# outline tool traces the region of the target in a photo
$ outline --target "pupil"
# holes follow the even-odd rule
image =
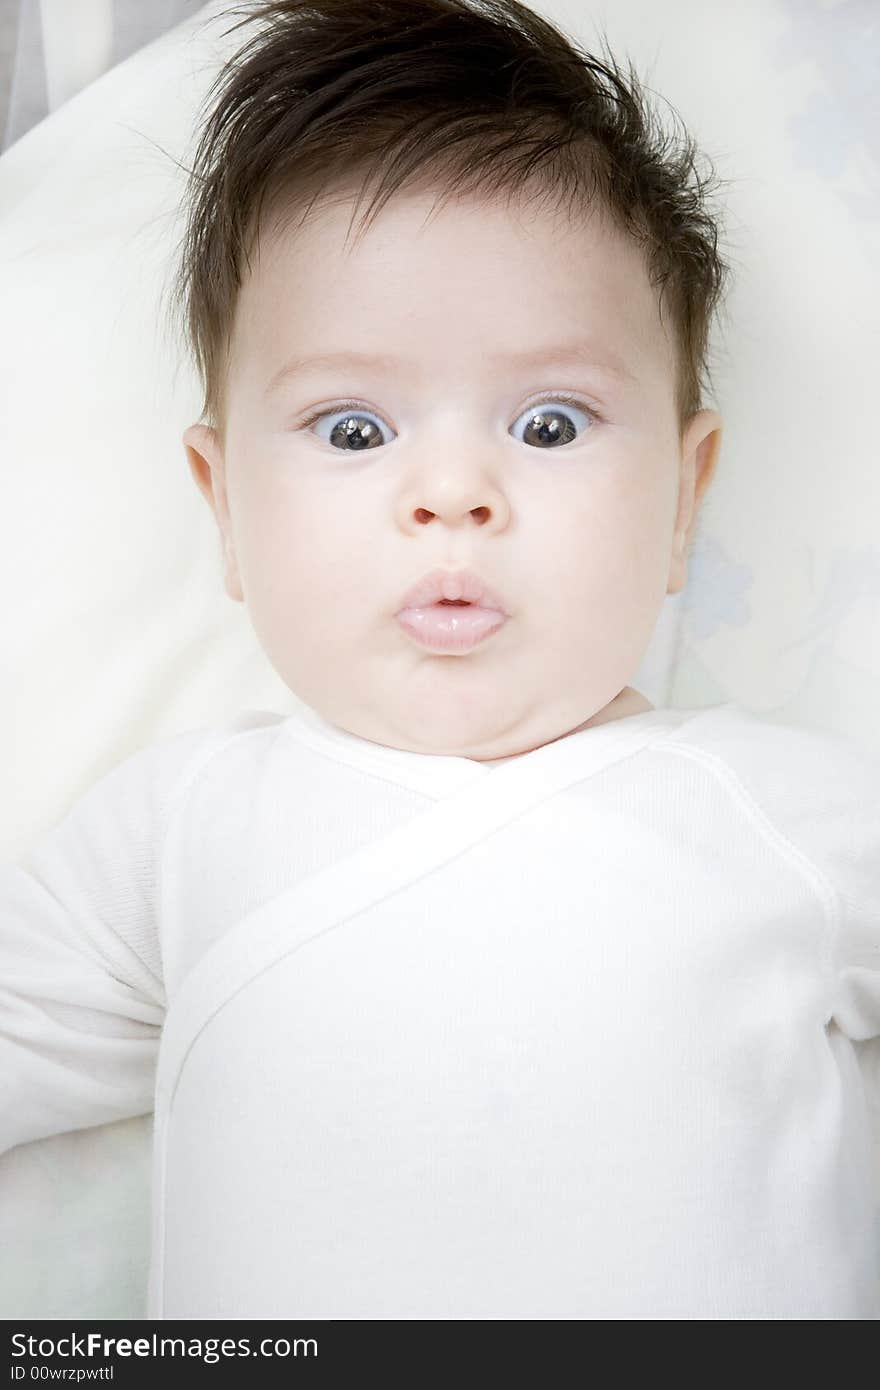
[[[568,443],[574,437],[575,429],[570,419],[560,411],[548,411],[533,414],[526,428],[525,437],[528,442],[551,446]],[[560,426],[560,419],[564,422]]]
[[[344,441],[347,448],[354,451],[370,448],[374,437],[378,439],[378,431],[376,426],[370,421],[358,416],[353,415],[346,417],[332,429],[330,439],[334,442]]]

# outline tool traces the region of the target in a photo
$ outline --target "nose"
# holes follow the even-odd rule
[[[400,500],[400,522],[408,531],[437,521],[455,528],[472,525],[501,529],[509,523],[509,505],[503,493],[482,472],[479,481],[465,479],[448,472],[427,477],[423,476],[408,489]]]

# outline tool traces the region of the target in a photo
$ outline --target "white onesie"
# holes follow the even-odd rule
[[[21,862],[0,871],[0,1152],[31,1139],[155,1110],[149,1318],[514,1319],[878,1319],[880,1312],[873,1114],[880,1105],[880,762],[844,738],[764,721],[732,703],[705,710],[657,710],[586,729],[500,764],[390,749],[341,731],[307,708],[287,716],[253,710],[226,725],[165,740],[128,758],[94,786]]]

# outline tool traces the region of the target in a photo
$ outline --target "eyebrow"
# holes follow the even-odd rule
[[[582,365],[615,377],[622,381],[638,384],[638,378],[622,359],[606,350],[599,351],[587,342],[570,342],[551,346],[546,349],[521,353],[506,353],[488,354],[487,359],[494,368],[512,367],[522,370],[533,370],[544,366],[555,367]],[[264,396],[269,397],[281,384],[294,377],[312,372],[337,368],[378,370],[389,374],[402,373],[407,370],[408,362],[392,355],[363,353],[355,351],[341,351],[291,359],[268,382]]]

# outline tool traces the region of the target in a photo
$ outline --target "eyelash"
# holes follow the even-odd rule
[[[578,397],[564,391],[555,391],[543,394],[524,406],[519,414],[536,406],[541,402],[550,400],[570,405],[575,407],[597,422],[601,422],[604,417],[593,407],[588,405]],[[347,410],[360,411],[370,415],[379,414],[357,400],[343,400],[328,408],[322,408],[311,413],[300,422],[298,429],[306,429],[325,416],[339,414]]]

